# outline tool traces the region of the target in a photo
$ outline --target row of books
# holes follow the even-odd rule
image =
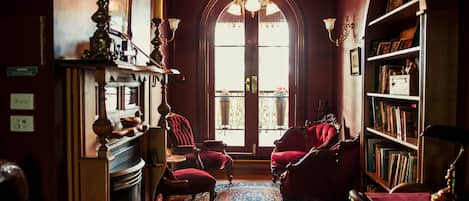
[[[375,138],[370,138],[367,142],[367,171],[370,172],[376,173],[376,175],[382,179],[387,182],[388,187],[391,188],[401,183],[409,183],[416,182],[417,159],[415,152],[408,152],[394,146],[385,143],[383,139]]]
[[[390,133],[395,134],[396,138],[406,141],[408,137],[417,137],[417,104],[412,104],[389,102],[384,101],[380,100],[375,100],[377,101],[372,102],[372,124],[375,129],[383,131]]]
[[[404,65],[381,65],[379,68],[378,75],[377,75],[378,80],[376,84],[377,89],[375,90],[379,93],[388,94],[389,92],[389,76],[392,75],[399,75],[404,74]]]
[[[377,72],[377,81],[375,87],[376,92],[384,94],[390,94],[391,90],[390,89],[393,84],[395,89],[397,83],[391,83],[390,76],[403,75],[408,75],[408,80],[402,84],[407,84],[404,86],[409,88],[407,91],[410,93],[406,95],[418,95],[418,87],[417,83],[418,77],[418,68],[416,62],[406,58],[405,65],[383,65],[379,66],[379,70]]]

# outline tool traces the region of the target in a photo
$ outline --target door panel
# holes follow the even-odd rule
[[[225,9],[219,17],[215,28],[214,59],[215,91],[214,95],[215,139],[223,140],[229,146],[227,151],[248,153],[254,156],[267,156],[273,148],[273,142],[280,137],[288,126],[289,90],[289,73],[290,63],[289,34],[288,25],[282,13],[278,12],[267,17],[264,9],[252,16],[249,12],[246,16],[239,16],[228,14]]]

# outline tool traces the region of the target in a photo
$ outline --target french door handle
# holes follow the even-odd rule
[[[245,83],[245,89],[246,93],[249,93],[251,90],[251,84],[250,77],[247,77]]]
[[[251,93],[253,94],[257,94],[258,86],[258,82],[257,77],[258,76],[254,75],[252,76],[251,77]]]

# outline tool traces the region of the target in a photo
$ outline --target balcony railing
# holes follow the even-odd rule
[[[230,91],[228,92],[216,91],[215,100],[215,118],[216,138],[223,140],[232,146],[244,146],[245,113],[245,106],[244,91]],[[273,146],[273,141],[283,134],[288,125],[288,96],[287,94],[280,96],[273,91],[259,91],[259,122],[258,126],[259,134],[259,146]]]

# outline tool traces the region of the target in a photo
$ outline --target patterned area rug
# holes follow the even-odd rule
[[[217,184],[215,188],[217,195],[214,201],[282,201],[281,195],[279,189],[279,184],[274,184],[271,182],[234,182],[231,186],[225,183]],[[194,200],[197,201],[209,201],[209,196],[207,192],[202,194],[198,194]],[[187,201],[191,200],[191,198],[186,198]]]

